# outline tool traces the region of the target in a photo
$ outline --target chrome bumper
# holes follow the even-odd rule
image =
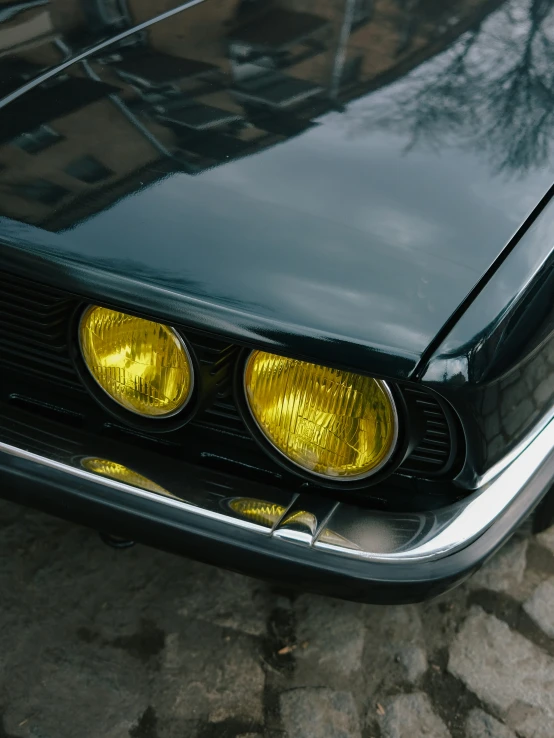
[[[208,472],[202,474],[200,483],[194,468],[184,463],[139,453],[141,468],[134,470],[154,481],[158,491],[151,491],[87,471],[82,465],[83,459],[100,453],[106,458],[106,441],[101,452],[95,439],[75,439],[32,428],[28,420],[21,422],[3,415],[0,425],[0,455],[16,464],[18,459],[61,472],[75,478],[117,491],[225,524],[231,535],[243,529],[270,538],[293,554],[292,546],[300,546],[333,555],[393,565],[438,560],[464,548],[481,536],[507,509],[524,489],[533,488],[532,504],[538,501],[551,484],[554,476],[554,418],[547,422],[497,469],[471,495],[456,503],[432,512],[408,513],[378,512],[306,494],[295,495],[261,484],[231,480],[225,475]],[[249,519],[241,511],[248,502],[266,503],[273,515],[273,519]],[[110,460],[130,466],[128,455],[110,445]]]

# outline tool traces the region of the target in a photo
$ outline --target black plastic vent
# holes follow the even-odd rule
[[[453,435],[453,423],[449,411],[436,397],[426,390],[405,385],[402,389],[404,394],[416,408],[423,428],[423,434],[421,440],[405,462],[400,466],[399,471],[425,477],[435,477],[446,473],[451,467],[454,461],[455,451],[452,441]]]
[[[68,325],[75,305],[75,299],[63,292],[42,286],[11,275],[0,274],[0,327],[1,363],[19,370],[32,373],[37,376],[55,380],[58,384],[79,385],[79,381],[70,359],[67,344]]]

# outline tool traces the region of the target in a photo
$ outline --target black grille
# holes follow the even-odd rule
[[[68,326],[75,303],[75,299],[60,291],[42,286],[11,275],[0,274],[0,322],[1,362],[18,370],[23,369],[45,379],[54,379],[58,384],[78,386],[79,382],[68,353],[67,341]]]
[[[410,386],[404,386],[403,391],[404,395],[416,406],[422,428],[421,440],[400,468],[401,471],[425,477],[433,477],[446,472],[454,463],[455,450],[452,443],[453,431],[450,414],[435,396],[424,390]]]
[[[164,435],[137,433],[106,417],[84,388],[69,356],[69,328],[74,312],[81,301],[78,297],[0,272],[0,366],[13,371],[12,376],[27,375],[33,382],[19,380],[18,388],[7,387],[11,401],[23,408],[72,425],[90,425],[94,420],[103,433],[116,434],[133,433],[178,455],[185,441],[191,454],[211,465],[216,464],[231,466],[237,471],[253,470],[277,477],[288,476],[256,444],[241,418],[233,398],[230,382],[232,365],[237,348],[220,339],[186,330],[198,360],[215,376],[217,390],[213,402],[193,419],[185,428]],[[451,468],[455,451],[452,440],[454,433],[449,411],[435,396],[423,389],[405,385],[401,387],[414,420],[421,429],[421,440],[398,471],[427,478],[443,475]],[[198,439],[196,429],[203,434]]]

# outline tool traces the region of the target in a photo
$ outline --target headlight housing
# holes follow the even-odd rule
[[[392,393],[384,381],[338,369],[334,369],[261,351],[253,351],[247,359],[244,374],[244,387],[247,405],[258,428],[275,449],[292,463],[313,475],[338,482],[361,480],[374,474],[384,466],[393,454],[398,439],[398,417]]]
[[[119,405],[129,411],[147,418],[164,418],[174,415],[183,409],[191,397],[194,379],[192,364],[187,347],[175,331],[168,326],[104,307],[92,306],[83,313],[79,328],[79,337],[82,356],[90,373],[99,386]]]

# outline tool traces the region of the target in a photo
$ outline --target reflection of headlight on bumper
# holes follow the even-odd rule
[[[468,576],[493,552],[532,510],[551,485],[554,460],[554,420],[542,424],[531,439],[508,455],[496,475],[467,497],[438,510],[407,513],[372,510],[333,500],[331,496],[301,490],[299,494],[243,480],[147,452],[143,455],[128,445],[123,459],[136,457],[140,474],[124,464],[109,462],[100,455],[76,456],[74,448],[87,446],[87,435],[73,429],[57,430],[55,452],[52,448],[52,432],[29,424],[26,416],[0,403],[0,471],[6,496],[33,504],[83,523],[99,527],[111,520],[131,538],[190,555],[243,572],[334,595],[374,602],[408,602],[436,595]],[[153,482],[163,463],[163,485]]]
[[[273,527],[281,518],[286,511],[285,507],[255,499],[245,498],[234,498],[228,503],[231,510],[241,516],[256,523],[261,523],[268,527]]]
[[[81,460],[81,466],[86,470],[119,482],[122,482],[138,488],[163,495],[172,495],[168,491],[146,477],[119,463],[96,457],[86,457]]]
[[[247,498],[235,498],[229,502],[229,507],[235,512],[255,522],[262,522],[270,527],[274,527],[279,523],[279,530],[274,533],[279,537],[287,537],[282,533],[286,531],[295,531],[303,536],[314,537],[317,531],[318,523],[317,516],[307,510],[292,510],[286,515],[287,508],[259,500]],[[355,549],[357,546],[338,534],[327,528],[322,532],[322,538],[326,543],[348,547]]]

